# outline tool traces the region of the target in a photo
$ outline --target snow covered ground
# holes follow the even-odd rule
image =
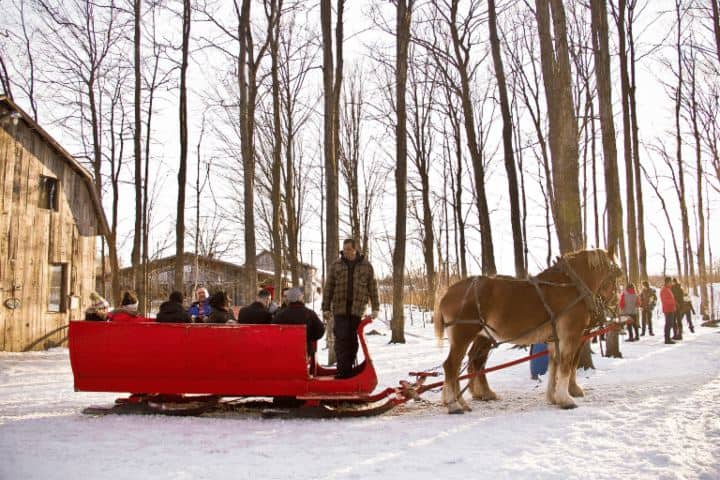
[[[531,381],[527,363],[489,375],[490,384],[502,398],[494,403],[470,402],[474,410],[464,415],[447,415],[439,403],[439,392],[428,392],[426,403],[410,403],[380,417],[336,420],[262,419],[253,414],[229,417],[87,416],[80,413],[86,405],[111,403],[117,394],[74,393],[67,349],[22,354],[0,353],[0,479],[200,479],[207,478],[266,479],[405,478],[424,479],[495,478],[720,479],[720,330],[700,327],[677,345],[663,345],[660,320],[656,318],[656,336],[622,345],[623,359],[594,358],[597,370],[577,375],[587,394],[576,410],[564,411],[545,403],[543,382]],[[414,312],[404,345],[388,345],[389,331],[381,320],[370,326],[385,335],[367,337],[380,378],[378,388],[394,385],[410,371],[438,366],[445,358],[446,348],[437,346],[429,319],[423,329],[420,313]],[[491,355],[489,366],[524,355],[523,351],[503,349]]]

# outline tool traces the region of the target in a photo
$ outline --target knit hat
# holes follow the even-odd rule
[[[92,291],[90,294],[90,299],[92,303],[91,307],[96,310],[102,310],[110,308],[109,302],[96,292]]]
[[[302,301],[303,295],[303,291],[299,288],[290,288],[286,293],[286,297],[287,295],[288,302],[298,302]]]

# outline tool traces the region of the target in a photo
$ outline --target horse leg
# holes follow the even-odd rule
[[[584,397],[584,392],[582,388],[577,384],[576,377],[578,367],[580,359],[581,353],[586,343],[583,341],[578,348],[574,357],[573,362],[570,379],[569,380],[568,391],[571,396],[576,398],[580,397]]]
[[[497,400],[498,398],[497,394],[490,389],[485,374],[474,375],[473,374],[484,369],[490,351],[492,347],[492,342],[487,338],[483,336],[477,336],[472,345],[468,357],[469,362],[468,373],[473,375],[470,380],[469,388],[473,399],[486,401]]]
[[[570,378],[575,368],[574,362],[574,358],[576,354],[577,347],[577,343],[564,338],[560,343],[560,355],[558,355],[557,376],[554,399],[557,405],[565,409],[569,409],[577,407],[575,402],[569,393],[569,388]]]
[[[548,375],[548,383],[546,393],[547,401],[551,404],[556,404],[555,394],[557,379],[557,364],[558,360],[554,342],[550,342],[548,345],[549,356]]]
[[[443,404],[447,405],[448,409],[448,413],[455,414],[464,413],[465,410],[470,410],[462,398],[458,377],[460,368],[468,346],[470,342],[468,338],[456,333],[456,329],[453,326],[448,329],[448,337],[450,341],[450,351],[447,358],[443,364],[445,376],[442,393]]]

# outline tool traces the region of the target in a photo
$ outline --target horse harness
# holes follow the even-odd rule
[[[581,301],[584,301],[595,323],[603,320],[610,309],[600,295],[593,293],[587,285],[578,275],[565,258],[560,257],[558,264],[561,271],[570,278],[571,282],[561,283],[545,281],[531,275],[527,280],[521,279],[508,279],[517,282],[529,282],[535,289],[548,315],[548,319],[527,331],[511,339],[498,342],[493,334],[493,329],[482,316],[481,311],[478,284],[484,280],[482,276],[475,277],[463,296],[462,308],[466,303],[470,289],[474,291],[476,307],[479,315],[479,320],[456,320],[445,325],[450,326],[457,324],[479,324],[482,330],[492,343],[492,349],[506,343],[510,343],[529,334],[543,326],[547,323],[551,323],[553,340],[555,347],[556,355],[560,355],[559,337],[557,333],[557,318],[563,315]],[[580,294],[559,312],[555,313],[547,302],[545,295],[541,288],[542,285],[557,287],[575,287]],[[614,280],[619,272],[617,267],[612,265],[600,284],[601,289],[608,280]]]

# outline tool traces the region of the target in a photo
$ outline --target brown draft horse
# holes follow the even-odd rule
[[[582,337],[591,324],[593,313],[585,298],[591,296],[613,306],[617,300],[616,289],[617,278],[621,276],[621,270],[605,250],[583,250],[564,255],[552,266],[533,278],[543,295],[545,303],[531,281],[501,276],[468,278],[450,286],[438,303],[434,313],[435,332],[440,340],[446,328],[451,349],[443,365],[445,374],[442,398],[450,413],[461,413],[470,409],[462,396],[458,379],[463,358],[470,344],[468,374],[484,369],[490,351],[496,342],[506,342],[518,345],[546,342],[553,337],[553,326],[546,305],[554,314],[557,342],[549,341],[550,360],[547,400],[564,408],[575,408],[576,404],[572,397],[582,397],[585,392],[576,384],[576,371],[583,342]],[[499,397],[489,388],[485,374],[472,376],[469,387],[474,400],[494,400]]]

